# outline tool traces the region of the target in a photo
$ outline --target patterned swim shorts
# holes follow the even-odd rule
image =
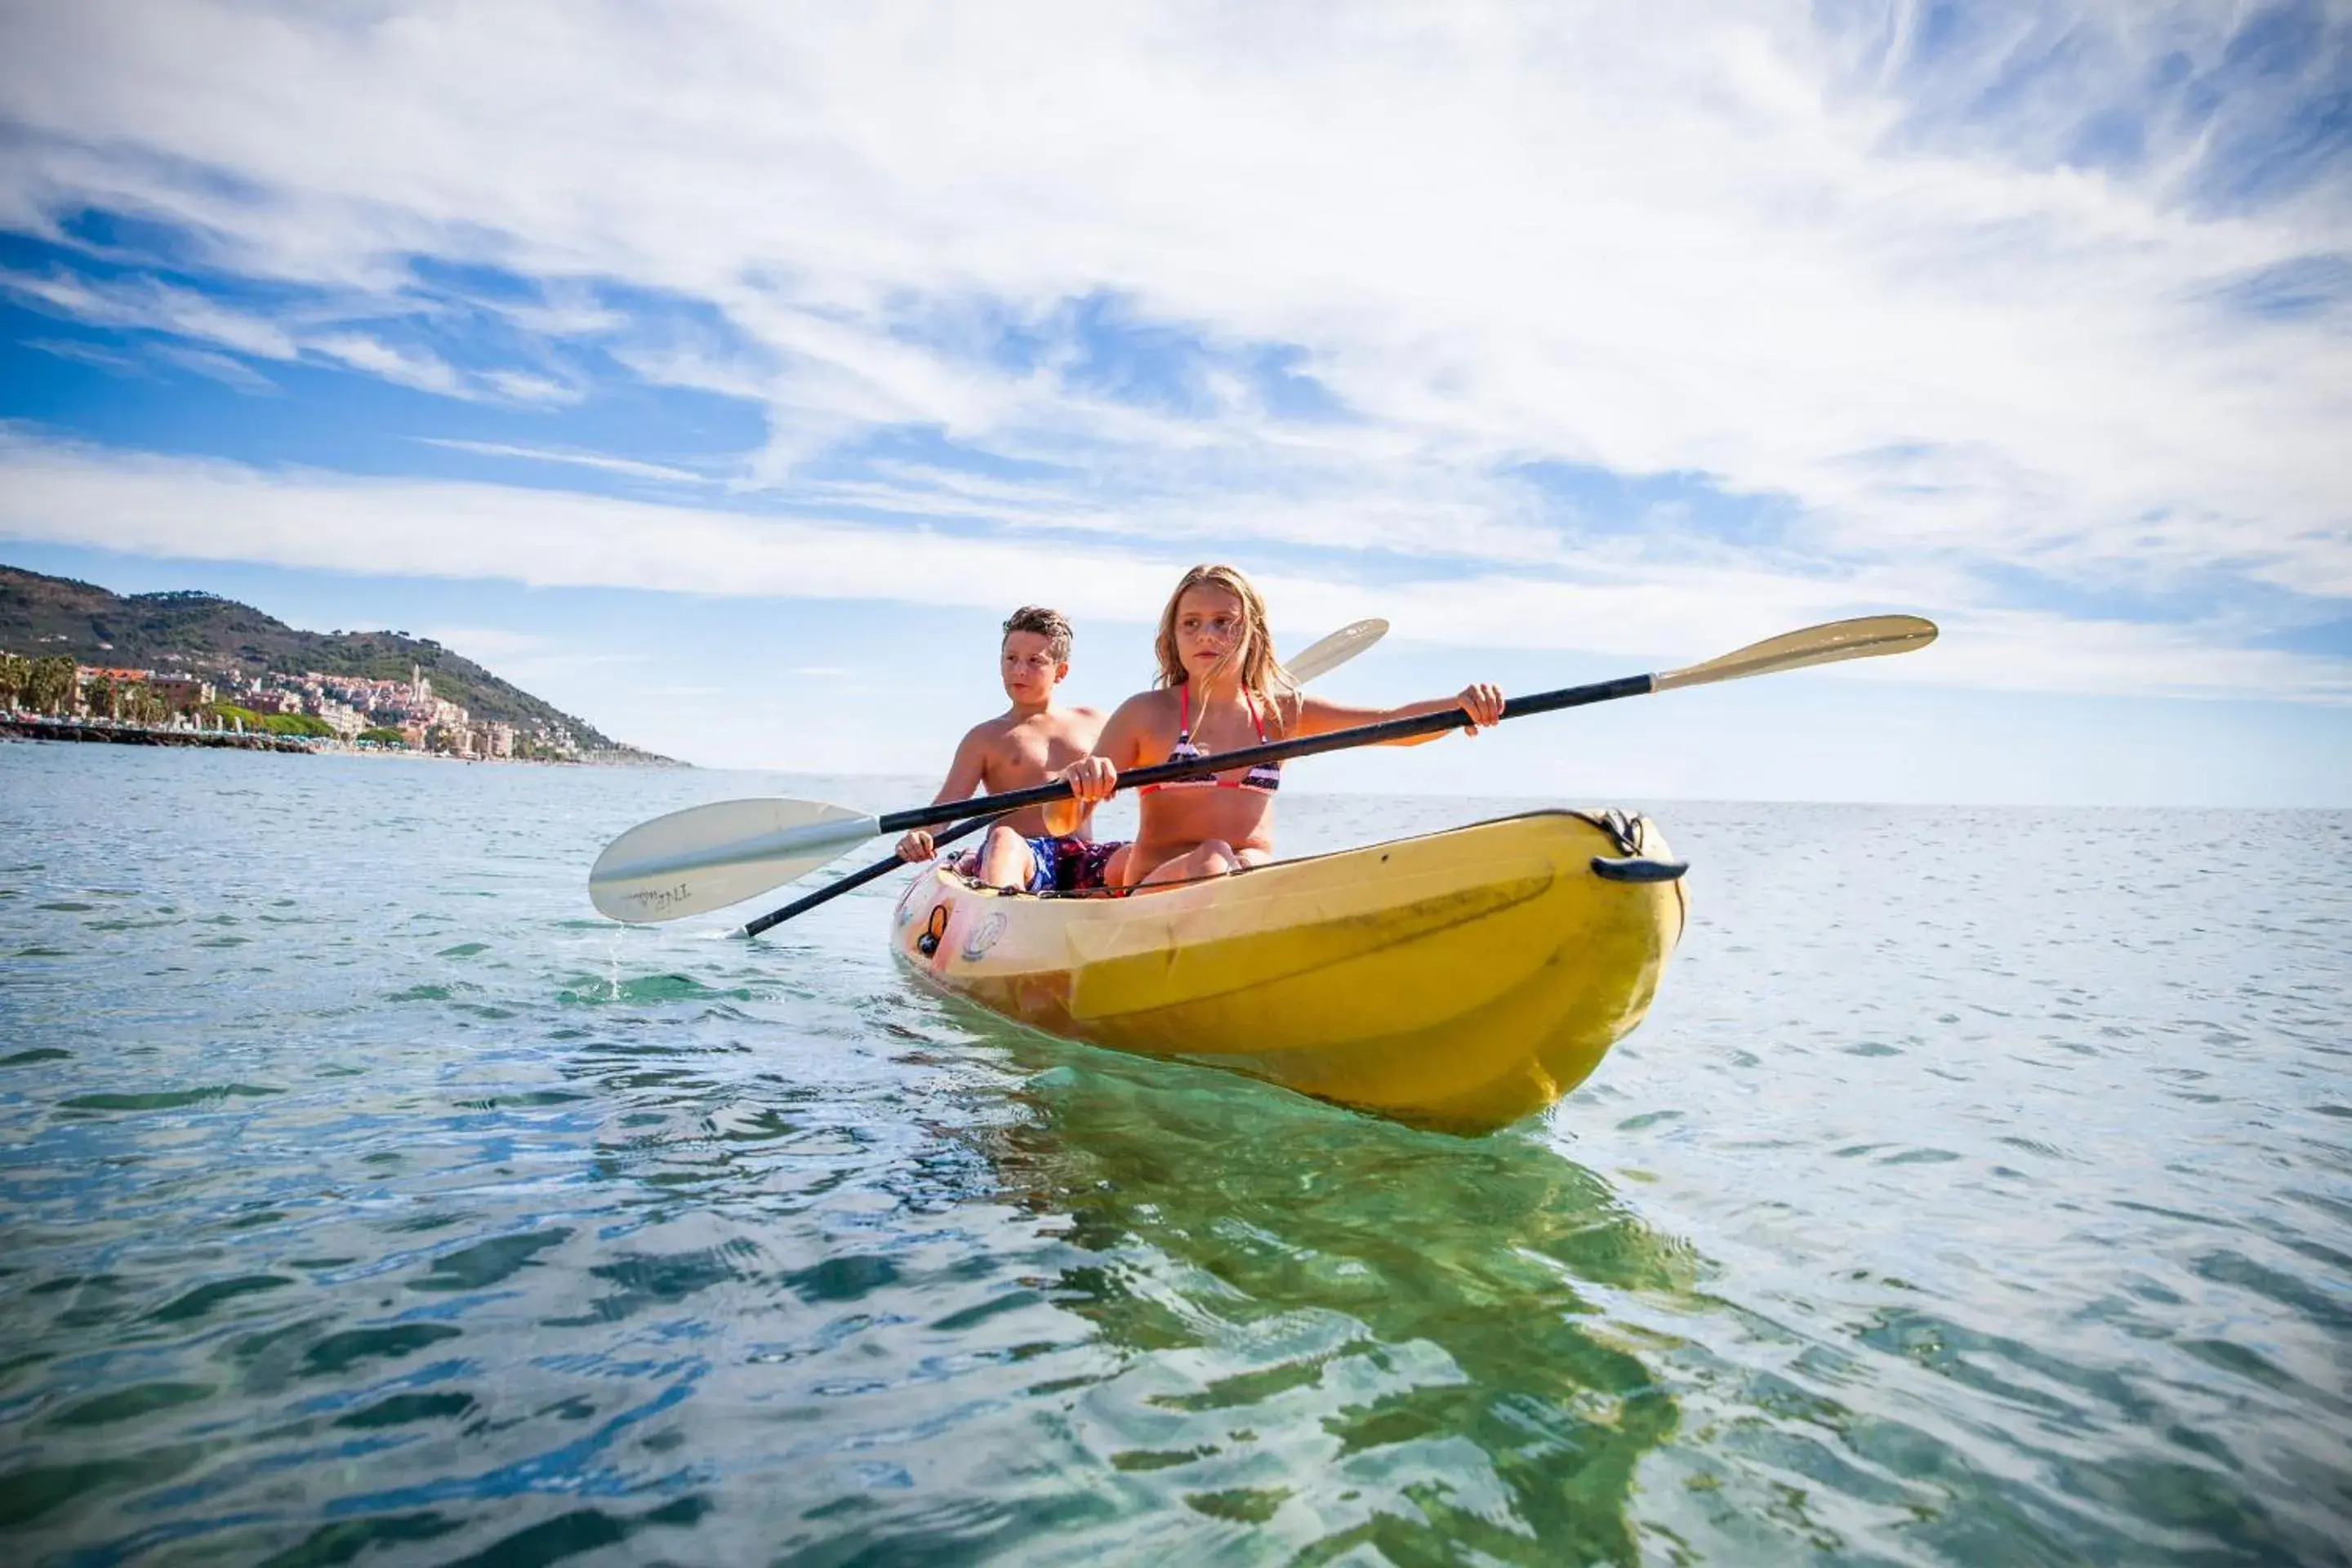
[[[1107,864],[1126,841],[1096,841],[1069,837],[1046,836],[1025,839],[1033,857],[1033,870],[1026,891],[1035,894],[1053,892],[1066,893],[1104,888]],[[961,868],[967,875],[978,875],[980,850],[971,850],[962,856]]]
[[[1047,859],[1040,846],[1052,845],[1052,891],[1069,892],[1103,889],[1108,863],[1126,841],[1102,841],[1062,837],[1030,840],[1033,854],[1036,854],[1042,868]],[[1033,877],[1033,891],[1045,890],[1036,886]]]

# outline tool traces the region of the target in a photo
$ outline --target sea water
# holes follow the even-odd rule
[[[0,751],[0,1546],[10,1563],[819,1563],[2346,1562],[2352,1497],[2352,816],[1601,802],[1650,811],[1691,863],[1692,921],[1648,1021],[1552,1113],[1478,1141],[1419,1132],[1209,1069],[1123,1058],[1031,1035],[911,987],[885,955],[891,879],[748,943],[721,917],[625,931],[590,913],[583,873],[603,840],[649,814],[776,788],[888,809],[920,784],[14,744]],[[1507,813],[1515,803],[1286,793],[1284,847],[1329,848]]]

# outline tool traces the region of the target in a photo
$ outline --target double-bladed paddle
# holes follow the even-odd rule
[[[1283,664],[1294,679],[1304,684],[1352,659],[1379,641],[1388,629],[1388,621],[1375,617],[1357,621],[1316,642]],[[906,862],[893,854],[745,924],[744,936],[754,939],[772,928],[892,872]],[[974,817],[933,838],[935,851],[988,827],[997,817],[992,814]]]
[[[611,842],[590,873],[592,901],[606,916],[632,923],[657,921],[724,907],[805,874],[867,838],[1068,798],[1069,784],[1057,781],[1032,788],[900,811],[877,817],[829,803],[785,799],[721,802],[669,815],[635,827]],[[1897,615],[1844,620],[1790,632],[1682,669],[1616,679],[1507,700],[1501,716],[1509,719],[1851,659],[1910,652],[1935,640],[1937,628],[1923,617]],[[1125,772],[1116,782],[1120,789],[1186,779],[1243,767],[1438,733],[1471,723],[1468,712],[1455,709],[1233,750],[1192,762],[1162,763]]]

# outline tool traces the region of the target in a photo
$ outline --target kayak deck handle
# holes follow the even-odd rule
[[[1642,857],[1613,858],[1595,856],[1591,862],[1592,871],[1603,879],[1624,883],[1659,883],[1677,881],[1688,870],[1688,863]]]

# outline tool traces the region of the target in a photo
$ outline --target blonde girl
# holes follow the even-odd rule
[[[1505,699],[1493,684],[1475,683],[1456,695],[1383,710],[1351,707],[1304,693],[1274,656],[1264,601],[1244,575],[1231,565],[1197,565],[1183,574],[1162,613],[1155,647],[1160,671],[1153,689],[1131,697],[1112,714],[1090,754],[1063,769],[1077,804],[1060,808],[1070,816],[1111,796],[1121,772],[1167,762],[1190,761],[1266,742],[1311,735],[1459,707],[1470,712],[1473,731],[1499,721]],[[1139,836],[1107,868],[1108,886],[1129,888],[1220,875],[1272,859],[1274,797],[1280,784],[1280,763],[1258,765],[1140,790]],[[1413,745],[1434,736],[1423,736],[1390,743]]]

